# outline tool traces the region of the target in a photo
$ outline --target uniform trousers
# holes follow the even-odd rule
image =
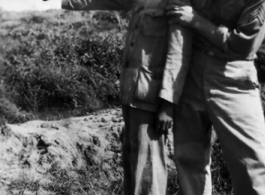
[[[175,158],[180,184],[180,195],[211,195],[210,153],[211,127],[213,126],[218,136],[231,176],[234,189],[235,195],[265,195],[265,130],[264,119],[258,87],[256,70],[252,61],[232,61],[221,59],[208,55],[204,52],[194,51],[192,57],[191,69],[187,78],[179,105],[175,111],[174,122],[174,138]]]
[[[124,195],[166,195],[167,177],[166,157],[165,148],[165,135],[157,135],[154,130],[154,125],[156,121],[156,116],[155,112],[151,112],[123,105],[122,109],[125,125],[123,140],[123,157],[124,179]]]

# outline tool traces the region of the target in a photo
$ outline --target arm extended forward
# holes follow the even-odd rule
[[[42,0],[45,1],[55,1],[59,2],[56,4],[60,4],[62,9],[75,10],[121,10],[128,11],[132,8],[134,1],[135,0]]]

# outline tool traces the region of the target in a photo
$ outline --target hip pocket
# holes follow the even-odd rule
[[[223,73],[224,75],[223,79],[222,79],[225,84],[232,87],[233,86],[243,90],[243,89],[247,90],[251,89],[255,89],[259,87],[257,76],[257,72],[255,67],[253,63],[253,61],[232,61],[234,62],[229,62],[226,64],[225,69]]]
[[[141,68],[138,79],[135,94],[134,99],[139,100],[143,102],[154,104],[159,103],[159,100],[158,95],[161,88],[163,72],[162,69],[150,70],[143,68]]]

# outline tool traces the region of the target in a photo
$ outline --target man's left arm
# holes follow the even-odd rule
[[[121,10],[128,11],[132,8],[134,1],[135,0],[42,0],[45,1],[55,2],[54,7],[55,8],[59,9],[59,8],[71,10]]]
[[[124,10],[128,11],[132,6],[133,4],[133,0],[62,0],[62,7],[63,9],[78,10]]]
[[[261,45],[264,38],[265,32],[264,22],[265,18],[265,1],[261,0],[251,0],[246,6],[237,22],[235,29],[230,29],[225,26],[218,26],[212,23],[208,20],[202,17],[195,11],[191,13],[185,11],[185,7],[177,7],[173,5],[167,9],[169,10],[168,15],[176,16],[170,21],[173,23],[177,22],[191,27],[197,30],[201,34],[209,40],[216,46],[232,57],[242,59],[247,59],[255,54]]]

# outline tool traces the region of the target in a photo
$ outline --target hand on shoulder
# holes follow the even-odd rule
[[[166,7],[167,13],[167,14],[169,17],[169,24],[171,24],[178,23],[183,25],[192,27],[193,26],[198,15],[193,9],[190,5],[188,5],[178,0],[171,0]]]

